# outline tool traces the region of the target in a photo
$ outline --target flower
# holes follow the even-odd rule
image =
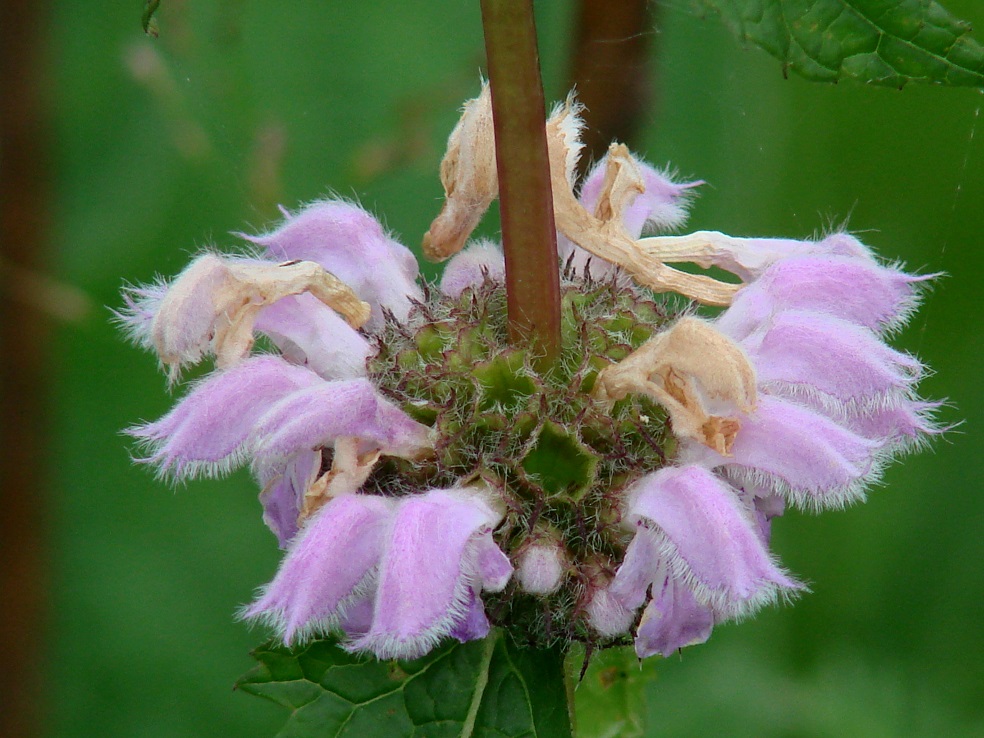
[[[575,639],[602,646],[634,642],[638,656],[664,655],[708,639],[715,626],[804,591],[770,551],[771,525],[789,504],[814,512],[860,500],[886,463],[941,431],[916,387],[926,370],[917,359],[886,344],[916,308],[924,280],[880,261],[854,237],[838,232],[818,241],[734,238],[718,232],[665,235],[684,221],[693,187],[638,160],[617,144],[574,191],[581,124],[573,98],[554,109],[547,127],[562,276],[562,352],[551,372],[537,373],[527,346],[510,344],[505,310],[503,253],[494,242],[467,240],[497,192],[488,89],[466,105],[440,172],[448,199],[423,241],[426,254],[449,261],[437,288],[420,283],[415,258],[362,207],[343,201],[320,201],[292,213],[265,235],[237,234],[249,244],[241,255],[202,254],[172,281],[127,289],[119,319],[134,341],[154,351],[174,382],[183,367],[214,355],[216,370],[195,383],[168,415],[127,431],[146,449],[140,461],[177,480],[221,474],[248,462],[259,484],[263,518],[286,553],[275,576],[241,615],[272,627],[287,645],[331,633],[348,649],[387,658],[420,657],[444,639],[482,639],[494,624],[536,647]],[[657,296],[668,291],[724,310],[715,317],[677,309]],[[724,268],[741,281],[727,282],[675,269],[677,261]]]

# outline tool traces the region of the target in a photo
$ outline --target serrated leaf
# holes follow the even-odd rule
[[[574,697],[578,738],[640,738],[647,734],[645,719],[645,699],[646,689],[656,677],[656,659],[639,660],[631,646],[603,650],[594,654],[583,678],[577,684]],[[578,677],[583,661],[583,649],[574,649],[569,656],[567,666],[574,679]]]
[[[720,14],[739,37],[756,44],[780,60],[785,67],[811,80],[833,82],[847,78],[869,83],[901,87],[910,81],[959,86],[984,87],[984,48],[970,36],[970,24],[958,19],[934,0],[699,0],[706,6]]]
[[[349,654],[331,640],[320,640],[292,649],[270,642],[253,652],[259,664],[236,684],[241,690],[273,701],[291,710],[288,720],[278,738],[492,738],[572,738],[564,679],[563,654],[559,649],[545,650],[519,649],[497,630],[486,639],[465,644],[449,643],[420,659],[409,661],[380,661],[372,657]]]

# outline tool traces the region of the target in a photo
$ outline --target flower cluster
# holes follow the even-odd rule
[[[289,643],[319,634],[338,633],[346,647],[386,658],[421,656],[446,636],[463,641],[484,637],[495,624],[534,645],[573,639],[604,645],[633,641],[641,658],[705,641],[716,623],[745,616],[802,588],[769,552],[770,523],[789,504],[815,511],[857,501],[888,460],[940,431],[915,390],[923,365],[884,342],[915,308],[921,278],[881,263],[855,238],[839,232],[818,241],[734,238],[713,232],[659,236],[683,223],[692,186],[644,164],[619,145],[575,188],[580,124],[573,101],[557,107],[547,125],[563,281],[564,352],[552,373],[538,374],[526,348],[509,345],[504,313],[502,253],[494,243],[465,243],[497,192],[489,96],[485,91],[466,106],[440,171],[448,199],[423,242],[428,256],[450,259],[438,288],[420,284],[415,258],[359,206],[343,201],[320,201],[291,214],[267,235],[247,236],[249,255],[203,254],[172,281],[128,290],[121,320],[132,337],[156,353],[174,381],[184,366],[214,355],[217,370],[195,384],[168,415],[128,431],[148,449],[143,459],[174,479],[219,474],[248,462],[260,486],[264,519],[287,551],[278,573],[242,615],[268,623]],[[666,291],[725,309],[714,319],[675,311],[654,296]],[[721,267],[741,280],[727,283],[672,268],[674,261]]]

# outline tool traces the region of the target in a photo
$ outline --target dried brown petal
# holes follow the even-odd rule
[[[465,103],[461,118],[450,135],[446,153],[440,167],[440,177],[445,193],[445,204],[423,239],[423,251],[428,258],[439,261],[446,259],[460,251],[490,205],[498,194],[494,133],[490,87],[485,83],[479,96]]]
[[[725,455],[729,453],[740,425],[737,418],[711,412],[715,410],[748,412],[753,409],[756,399],[755,373],[749,361],[740,347],[709,324],[695,318],[687,317],[678,321],[672,328],[655,336],[623,360],[603,370],[598,376],[594,391],[599,400],[617,401],[630,393],[643,393],[652,397],[668,410],[675,434],[700,442]]]

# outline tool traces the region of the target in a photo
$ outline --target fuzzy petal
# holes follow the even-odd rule
[[[157,465],[162,473],[170,473],[179,478],[222,473],[241,464],[250,450],[248,441],[257,422],[266,411],[292,392],[324,383],[315,373],[305,368],[291,365],[278,358],[265,356],[247,360],[225,371],[214,373],[201,382],[169,413],[158,421],[128,429],[128,434],[146,443],[150,449],[150,455],[141,461]]]
[[[322,458],[320,452],[306,451],[278,464],[262,465],[257,471],[257,477],[263,489],[259,497],[263,510],[263,519],[266,524],[277,537],[280,548],[285,549],[298,530],[298,517],[300,513],[305,493],[320,471]]]
[[[405,319],[411,307],[411,300],[422,300],[422,294],[417,284],[418,266],[411,252],[388,236],[377,219],[357,205],[341,201],[324,201],[311,204],[295,214],[288,214],[283,224],[272,232],[258,236],[239,235],[266,248],[275,260],[304,260],[315,261],[352,288],[359,297],[371,305],[372,313],[367,327],[374,330],[382,324],[384,307],[400,319]]]
[[[462,643],[483,638],[489,634],[491,628],[489,621],[485,613],[483,603],[478,595],[473,590],[469,595],[466,615],[452,629],[449,635]]]
[[[730,457],[721,457],[705,447],[688,446],[685,453],[688,461],[714,467],[723,467],[742,484],[751,484],[779,493],[795,504],[813,510],[843,506],[862,497],[865,484],[877,476],[877,457],[882,444],[853,433],[824,415],[793,401],[760,395],[758,411],[743,417]]]
[[[652,599],[644,611],[638,627],[635,642],[635,649],[639,659],[655,655],[667,657],[676,651],[685,647],[706,642],[710,636],[714,625],[714,615],[711,609],[698,603],[691,592],[685,587],[669,578],[664,578],[658,586],[654,586]]]
[[[504,282],[505,274],[504,257],[500,247],[489,241],[479,241],[468,246],[452,258],[445,267],[439,289],[446,295],[456,298],[466,289],[479,286],[487,279],[494,282]]]
[[[586,607],[587,619],[591,627],[601,635],[607,637],[614,637],[628,632],[635,618],[635,613],[632,609],[625,607],[617,597],[608,589],[603,588],[595,591]]]
[[[285,397],[258,420],[255,433],[257,457],[268,458],[286,457],[301,451],[330,445],[340,436],[359,438],[374,445],[385,454],[412,456],[427,448],[430,429],[418,423],[380,396],[368,379],[355,379],[346,381],[322,382]]]
[[[913,276],[892,268],[883,267],[868,260],[841,256],[808,256],[781,260],[772,266],[754,283],[740,292],[729,311],[742,311],[742,303],[750,294],[761,293],[768,295],[777,310],[805,310],[818,312],[875,330],[897,327],[904,323],[918,303],[917,284],[934,276]]]
[[[675,183],[666,173],[660,171],[636,158],[635,160],[645,188],[622,213],[622,220],[625,230],[633,239],[637,239],[646,231],[666,231],[680,226],[686,219],[691,196],[689,191],[703,182]],[[578,199],[589,212],[594,212],[605,183],[607,164],[607,155],[597,163],[585,179]]]
[[[533,544],[524,550],[519,558],[517,576],[520,585],[524,591],[534,594],[545,595],[556,591],[561,585],[568,565],[560,545],[544,544]]]
[[[475,587],[481,579],[474,540],[488,533],[501,517],[477,497],[443,490],[433,490],[424,494],[404,498],[400,503],[381,565],[373,623],[368,633],[351,644],[352,650],[370,650],[380,658],[417,658],[433,648],[440,639],[450,634],[469,619]]]
[[[923,370],[921,364],[911,356],[891,349],[869,330],[846,321],[816,313],[797,311],[785,311],[776,315],[762,331],[756,333],[741,343],[755,364],[760,385],[767,387],[773,382],[787,389],[781,393],[810,395],[819,392],[843,402],[861,405],[884,401],[889,395],[907,392],[918,379]]]
[[[247,619],[259,619],[275,627],[287,644],[333,627],[348,603],[356,597],[360,586],[365,586],[379,560],[393,505],[391,500],[375,496],[351,494],[337,497],[325,505],[305,526],[291,546],[274,580],[266,586],[258,600],[241,614]]]
[[[774,562],[758,535],[754,521],[741,504],[735,491],[706,469],[696,466],[665,468],[640,480],[633,493],[629,507],[630,518],[643,521],[660,534],[660,552],[670,568],[670,575],[688,585],[697,599],[728,615],[741,615],[775,599],[779,591],[798,589],[798,583],[788,577]]]
[[[374,353],[370,343],[334,311],[309,293],[284,298],[260,311],[255,324],[256,330],[267,334],[290,361],[310,368],[324,378],[330,380],[363,377],[366,373],[366,360]]]

